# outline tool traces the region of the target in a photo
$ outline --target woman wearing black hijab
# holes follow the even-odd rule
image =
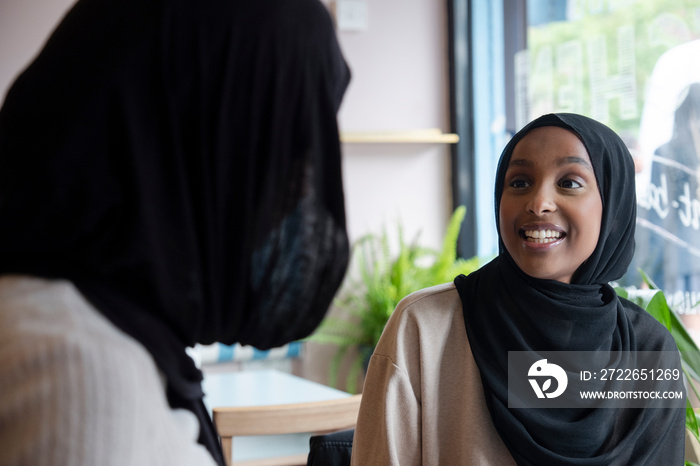
[[[210,456],[223,463],[215,431],[202,402],[201,375],[184,351],[195,343],[238,342],[268,349],[308,335],[321,320],[343,276],[348,255],[336,114],[349,79],[328,12],[318,0],[197,1],[169,0],[80,0],[68,13],[36,59],[11,87],[0,113],[0,464],[204,464]]]
[[[353,465],[366,464],[373,457],[381,464],[568,465],[683,465],[685,412],[682,408],[579,407],[532,409],[510,408],[508,352],[590,352],[607,355],[623,352],[667,352],[675,365],[679,363],[677,347],[668,331],[645,311],[617,295],[608,283],[623,275],[633,255],[636,211],[633,162],[626,146],[612,130],[589,118],[572,114],[549,114],[536,119],[516,134],[503,151],[496,177],[495,194],[500,253],[493,261],[468,276],[458,276],[453,283],[416,292],[403,300],[390,319],[369,365],[353,448]]]

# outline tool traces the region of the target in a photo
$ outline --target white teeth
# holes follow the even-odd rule
[[[545,243],[552,242],[558,240],[562,236],[561,232],[552,230],[528,230],[523,233],[530,241],[537,243]]]

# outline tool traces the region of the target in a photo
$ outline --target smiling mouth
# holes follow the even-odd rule
[[[554,230],[520,230],[520,236],[528,242],[539,244],[551,243],[559,240],[565,237],[566,233]]]

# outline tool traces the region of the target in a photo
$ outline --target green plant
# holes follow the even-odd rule
[[[667,328],[673,337],[680,351],[683,371],[687,379],[688,385],[700,400],[700,394],[695,382],[700,382],[700,351],[681,320],[677,312],[669,305],[663,292],[653,282],[646,273],[639,270],[648,289],[640,289],[632,287],[624,288],[616,287],[618,295],[627,298],[647,311]],[[694,438],[700,440],[699,426],[700,420],[697,413],[693,410],[689,398],[686,402],[686,428]],[[686,466],[697,465],[697,464],[686,460]]]
[[[457,240],[466,211],[466,207],[462,206],[455,210],[448,225],[441,249],[437,251],[418,245],[416,241],[409,243],[404,242],[402,227],[398,225],[398,253],[392,256],[389,236],[385,230],[381,236],[367,235],[353,244],[353,262],[349,276],[356,270],[359,278],[347,278],[336,301],[338,314],[325,318],[315,333],[306,340],[315,342],[337,345],[338,349],[331,362],[330,379],[332,385],[337,385],[339,367],[350,350],[357,350],[357,354],[352,360],[347,379],[347,391],[354,393],[359,375],[377,343],[387,322],[400,300],[407,295],[420,289],[452,281],[457,275],[470,273],[478,268],[480,262],[475,258],[467,260],[457,257]]]

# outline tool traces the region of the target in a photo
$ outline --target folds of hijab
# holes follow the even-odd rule
[[[61,22],[35,60],[13,84],[0,111],[0,273],[19,273],[71,279],[96,308],[147,348],[166,377],[171,405],[197,411],[213,443],[217,443],[201,403],[201,374],[186,355],[185,347],[197,343],[238,342],[267,349],[309,335],[324,315],[345,272],[348,256],[339,142],[336,114],[350,78],[328,12],[319,0],[80,0]]]
[[[633,161],[625,145],[611,129],[586,117],[573,114],[549,114],[536,119],[518,132],[505,148],[500,159],[495,185],[496,213],[497,222],[505,174],[514,146],[534,127],[555,126],[574,132],[584,144],[590,156],[603,204],[600,238],[593,253],[577,270],[570,284],[530,277],[519,269],[500,240],[500,255],[477,272],[456,278],[455,283],[462,300],[467,335],[482,378],[486,401],[493,423],[516,462],[523,465],[586,465],[683,464],[685,416],[683,409],[508,409],[507,372],[507,351],[677,351],[674,341],[665,328],[639,307],[618,297],[608,282],[619,278],[626,270],[633,256],[636,213]]]

